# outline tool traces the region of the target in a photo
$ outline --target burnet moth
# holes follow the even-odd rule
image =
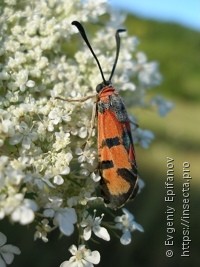
[[[115,209],[122,207],[129,199],[133,199],[136,195],[138,190],[138,182],[137,167],[135,159],[135,154],[132,135],[131,132],[130,121],[123,101],[113,86],[111,81],[115,70],[118,59],[120,48],[120,38],[119,33],[125,31],[124,29],[118,29],[116,32],[116,55],[110,76],[108,80],[105,79],[100,63],[89,42],[83,27],[78,21],[73,21],[72,25],[76,26],[96,61],[103,80],[96,88],[97,94],[96,108],[98,125],[98,156],[99,164],[98,168],[101,178],[100,182],[102,194],[104,200],[108,207]],[[87,100],[91,95],[80,100],[81,101]]]

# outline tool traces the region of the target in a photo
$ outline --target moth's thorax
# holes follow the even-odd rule
[[[100,114],[105,114],[105,112],[108,112],[113,113],[117,120],[122,123],[125,123],[129,121],[128,115],[126,111],[125,106],[122,99],[121,98],[118,93],[113,86],[105,86],[98,94],[98,98],[99,98],[97,102],[98,112]]]
[[[103,87],[101,91],[98,93],[98,97],[101,98],[109,96],[114,94],[118,95],[118,94],[114,87],[110,85],[108,86]]]

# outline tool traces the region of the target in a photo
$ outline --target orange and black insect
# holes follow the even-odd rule
[[[98,129],[98,147],[99,167],[99,171],[101,178],[101,183],[102,193],[105,201],[111,208],[116,209],[122,206],[131,198],[136,196],[138,189],[138,181],[137,168],[135,158],[135,154],[129,118],[128,117],[124,103],[118,93],[112,85],[111,81],[115,70],[118,59],[120,47],[120,38],[119,33],[125,31],[124,29],[118,29],[116,32],[116,56],[110,76],[108,80],[105,79],[101,66],[89,42],[83,27],[79,22],[73,20],[72,24],[76,26],[95,59],[99,68],[103,81],[102,83],[98,85],[96,89],[97,93],[97,107]]]

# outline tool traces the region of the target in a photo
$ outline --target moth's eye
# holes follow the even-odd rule
[[[102,83],[100,84],[98,84],[96,88],[97,93],[98,93],[102,90],[105,85]]]
[[[96,90],[98,94],[103,88],[107,86],[111,86],[111,82],[110,81],[107,81],[103,82],[101,84],[97,85]]]

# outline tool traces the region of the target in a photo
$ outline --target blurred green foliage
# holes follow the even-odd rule
[[[111,242],[103,242],[92,244],[90,248],[100,250],[102,258],[99,267],[157,267],[198,266],[199,260],[199,241],[198,237],[199,229],[199,207],[198,190],[200,182],[197,178],[199,174],[200,124],[200,77],[199,73],[200,67],[200,33],[177,25],[139,19],[129,15],[126,24],[129,34],[138,36],[141,42],[140,49],[146,53],[150,60],[157,60],[160,64],[160,68],[164,78],[163,83],[149,94],[162,94],[175,104],[174,110],[164,119],[149,110],[143,111],[135,109],[130,111],[139,117],[140,127],[152,130],[157,138],[148,150],[136,147],[137,158],[140,174],[146,185],[142,193],[131,203],[127,204],[128,209],[135,214],[137,222],[143,225],[145,232],[141,233],[137,232],[133,233],[133,243],[128,246],[122,246],[117,238],[113,237]],[[16,257],[11,267],[58,267],[60,263],[69,257],[68,246],[78,240],[63,237],[58,240],[59,232],[51,233],[49,243],[45,244],[40,241],[33,242],[34,227],[30,226],[26,228],[18,225],[10,225],[5,221],[0,223],[0,229],[8,236],[8,242],[20,247],[22,254]],[[174,224],[176,231],[174,235],[174,257],[168,259],[164,254],[167,248],[165,244],[166,236],[166,205],[164,199],[166,192],[165,186],[166,176],[166,157],[174,158],[175,165],[175,180],[174,184],[176,196],[173,206],[176,210]],[[190,236],[192,240],[190,244],[190,257],[181,258],[182,236],[182,228],[180,219],[182,212],[182,164],[185,160],[191,164],[191,179],[190,200]]]
[[[129,33],[138,36],[141,42],[140,46],[142,51],[146,51],[149,59],[153,60],[156,59],[160,64],[160,68],[161,72],[164,76],[164,82],[157,90],[169,96],[184,100],[197,102],[200,101],[200,92],[199,87],[200,77],[199,73],[200,61],[200,32],[198,32],[188,29],[176,24],[163,23],[155,21],[142,20],[135,17],[129,16],[126,23],[127,28]]]

